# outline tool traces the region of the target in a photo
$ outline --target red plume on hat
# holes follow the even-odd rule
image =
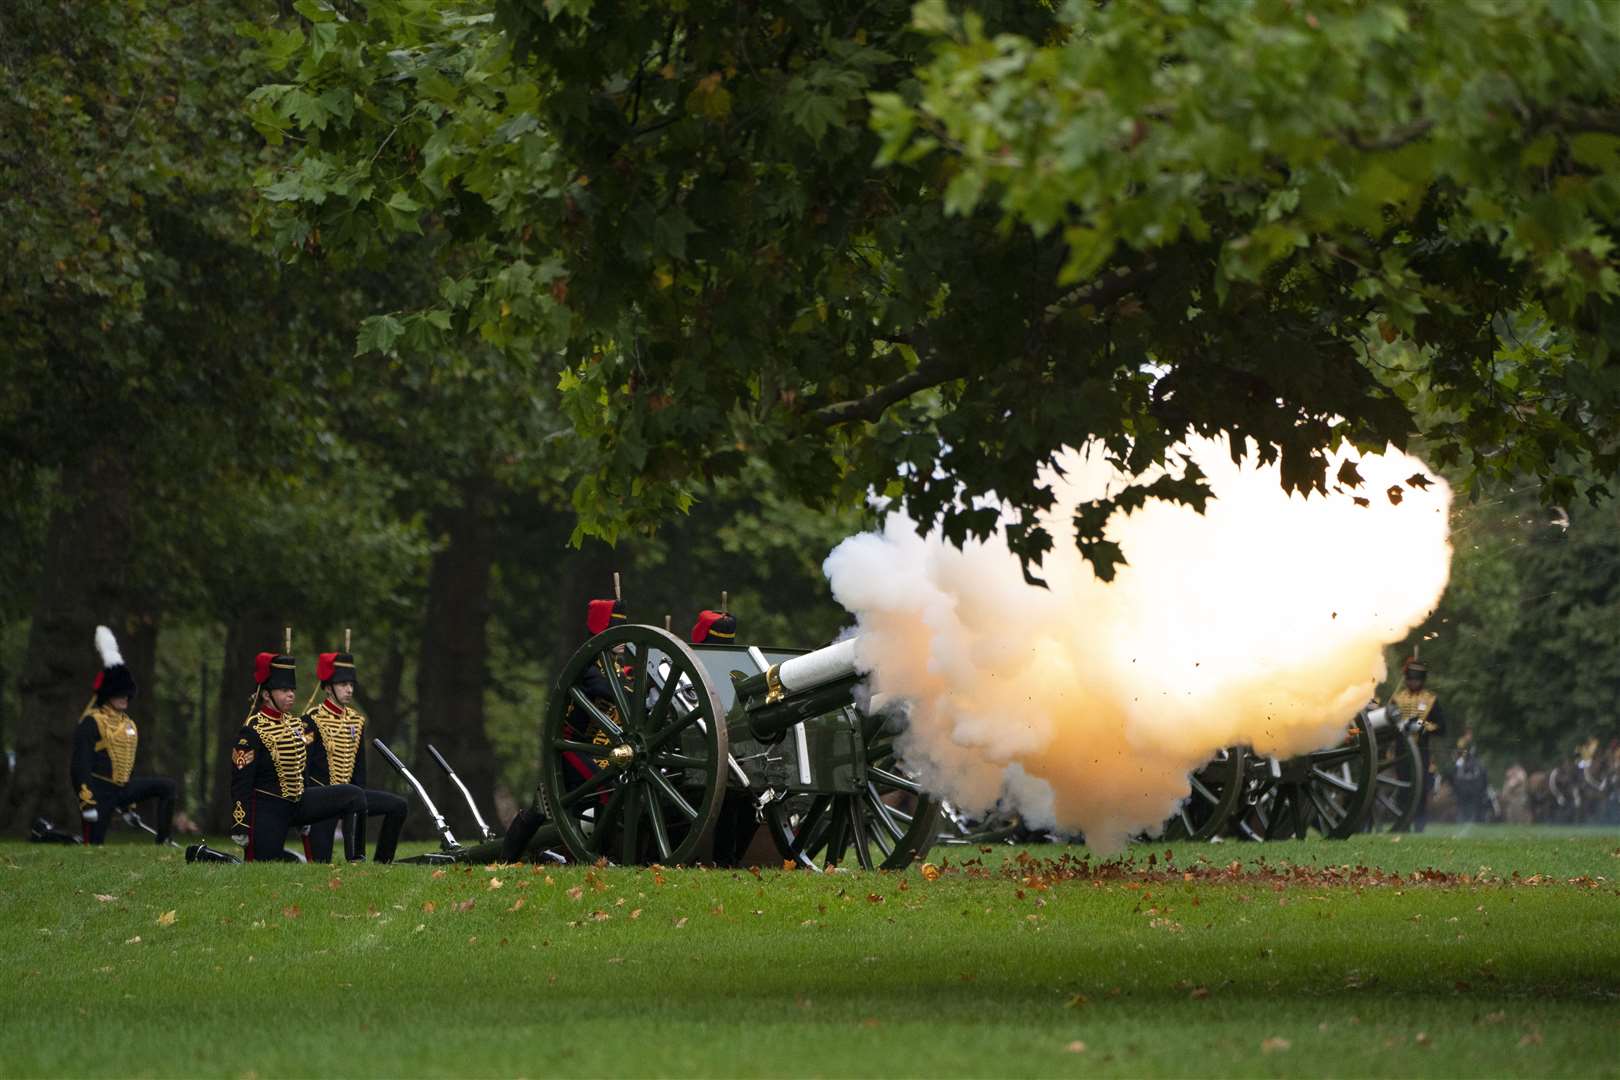
[[[332,679],[335,668],[335,663],[338,653],[334,652],[320,653],[317,659],[316,674],[318,682],[328,682]]]
[[[255,682],[261,686],[270,678],[272,662],[276,654],[269,652],[259,652],[255,659]]]
[[[614,623],[627,621],[628,616],[618,601],[606,599],[599,599],[588,602],[587,627],[590,634],[594,635],[602,633]]]
[[[728,612],[705,609],[700,614],[691,632],[690,640],[695,644],[707,643],[712,639],[723,643],[732,641],[735,637],[736,627],[736,619]]]

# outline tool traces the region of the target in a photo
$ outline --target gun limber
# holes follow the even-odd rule
[[[485,841],[494,841],[499,838],[482,817],[470,792],[444,757],[432,744],[428,744],[427,749],[429,754],[445,773],[464,798]]]
[[[373,738],[372,743],[389,764],[398,771],[422,801],[434,822],[435,829],[441,837],[441,847],[448,852],[453,852],[461,847],[451,831],[446,821],[423,786],[405,765],[388,747],[380,738]]]

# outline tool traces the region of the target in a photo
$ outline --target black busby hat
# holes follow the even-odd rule
[[[132,696],[136,691],[137,685],[132,674],[120,654],[116,640],[111,630],[105,626],[98,626],[95,633],[95,642],[102,661],[102,668],[93,682],[96,704],[100,705],[115,697]]]
[[[255,680],[259,688],[264,690],[283,689],[296,689],[296,661],[292,655],[267,652],[262,652],[257,655],[255,665]]]
[[[735,617],[729,612],[704,609],[700,614],[691,632],[691,641],[695,644],[709,643],[730,644],[735,640],[737,624]]]
[[[613,625],[625,623],[628,621],[628,613],[622,601],[616,600],[599,599],[589,601],[587,615],[587,630],[593,636],[603,632]]]
[[[1425,678],[1429,670],[1426,663],[1414,655],[1407,658],[1403,664],[1403,675],[1417,675]]]
[[[352,655],[347,652],[319,653],[316,672],[318,682],[325,684],[357,683],[355,665]]]

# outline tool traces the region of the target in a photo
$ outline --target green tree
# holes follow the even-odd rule
[[[262,184],[279,244],[365,260],[413,230],[446,230],[465,246],[467,261],[430,307],[379,314],[359,344],[386,350],[475,336],[557,376],[565,412],[593,453],[574,495],[582,530],[604,536],[687,507],[709,477],[734,473],[747,454],[769,459],[786,489],[807,500],[846,500],[873,486],[956,538],[994,527],[972,496],[994,492],[1022,511],[1010,538],[1030,558],[1053,541],[1030,522],[1050,497],[1034,479],[1057,446],[1098,438],[1130,470],[1165,459],[1188,429],[1252,440],[1293,490],[1356,482],[1355,470],[1324,476],[1322,450],[1347,439],[1360,446],[1404,445],[1415,426],[1412,398],[1431,394],[1455,414],[1425,433],[1439,465],[1539,477],[1553,498],[1570,501],[1579,462],[1596,468],[1594,496],[1617,467],[1613,228],[1620,209],[1620,108],[1611,89],[1620,29],[1604,5],[1328,3],[994,4],[804,2],[762,6],[490,2],[425,5],[373,0],[361,20],[304,0],[305,27],[280,29],[266,43],[286,74],[254,95],[254,122],[271,138],[300,140]],[[1138,486],[1078,512],[1074,536],[1104,575],[1121,555],[1100,537],[1107,511],[1145,496]],[[1503,338],[1500,316],[1542,313],[1550,329],[1535,347]],[[1204,492],[1197,473],[1151,493],[1198,503]]]

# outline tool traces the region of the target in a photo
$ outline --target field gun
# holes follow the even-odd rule
[[[615,625],[589,639],[566,663],[556,682],[542,729],[540,790],[545,809],[569,857],[582,862],[604,859],[623,864],[724,862],[736,859],[735,838],[763,825],[782,860],[807,869],[850,862],[864,868],[902,868],[926,852],[937,831],[937,804],[895,762],[896,718],[871,714],[856,706],[855,641],[847,640],[813,651],[688,642],[655,625]]]

